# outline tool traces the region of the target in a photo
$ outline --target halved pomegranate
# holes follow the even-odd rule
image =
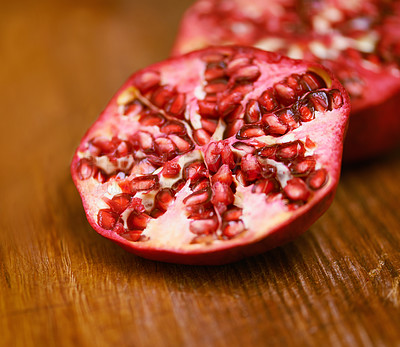
[[[72,177],[81,195],[88,220],[96,231],[134,253],[149,259],[190,264],[220,264],[263,252],[290,240],[303,232],[327,209],[333,198],[339,175],[342,152],[342,143],[349,112],[348,95],[332,74],[318,64],[298,61],[252,48],[230,46],[211,48],[194,52],[153,65],[134,74],[114,97],[100,117],[85,135],[74,156],[71,167]],[[219,84],[218,89],[208,88]]]
[[[253,46],[269,51],[275,51],[295,59],[306,59],[318,62],[329,68],[338,78],[350,94],[352,109],[349,128],[344,146],[344,160],[351,161],[366,159],[386,152],[400,143],[400,69],[400,1],[367,0],[359,1],[335,0],[311,1],[295,0],[199,0],[185,13],[173,51],[174,55],[184,53],[211,45],[236,44]],[[246,64],[245,59],[235,65]],[[293,78],[289,83],[297,83]]]

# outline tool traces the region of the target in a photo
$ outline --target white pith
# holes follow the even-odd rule
[[[254,138],[258,141],[269,145],[287,143],[300,139],[304,144],[307,138],[319,145],[313,149],[307,148],[305,156],[314,156],[317,160],[317,168],[328,166],[332,156],[339,156],[338,152],[340,147],[338,134],[342,131],[336,125],[343,122],[340,112],[330,111],[325,113],[316,112],[314,120],[303,124],[298,128],[280,137],[266,136]],[[191,193],[188,182],[184,187],[175,197],[175,201],[162,216],[150,220],[142,235],[146,236],[146,244],[179,249],[186,248],[190,249],[203,248],[204,244],[191,243],[195,235],[189,231],[189,220],[182,200]],[[267,233],[269,229],[292,218],[294,214],[288,211],[287,202],[283,198],[266,201],[265,194],[250,193],[252,186],[244,187],[239,184],[236,191],[234,205],[243,208],[243,214],[242,219],[248,231],[242,237],[255,239]],[[201,128],[200,116],[196,111],[197,100],[198,96],[205,97],[197,85],[204,85],[203,77],[204,63],[196,59],[185,65],[185,69],[182,73],[182,66],[167,65],[161,71],[162,81],[167,84],[173,81],[179,91],[186,93],[189,114],[191,123],[195,129]],[[138,115],[124,116],[120,114],[121,108],[116,105],[111,108],[115,116],[106,118],[101,124],[93,127],[90,134],[90,139],[99,136],[112,138],[117,129],[120,139],[128,139],[129,135],[141,130],[151,130],[152,134],[157,135],[161,134],[157,126],[149,127],[141,126],[138,122]],[[289,74],[303,74],[307,68],[303,65],[291,66],[289,71],[279,66],[256,60],[257,64],[261,67],[262,75],[254,84],[252,92],[243,99],[242,105],[246,105],[247,101],[255,95],[261,95],[266,88],[282,80]],[[91,178],[81,183],[82,194],[93,197],[90,201],[92,218],[96,221],[98,210],[110,208],[103,200],[103,196],[109,198],[122,192],[117,183],[112,180],[104,184],[99,184],[95,179]],[[277,178],[284,189],[288,180],[293,178],[288,169],[284,164],[270,160],[269,163],[277,167]],[[187,163],[197,160],[204,160],[202,151],[194,150],[178,158],[178,163],[182,169]],[[135,193],[135,197],[142,199],[147,212],[153,208],[154,200],[157,191]],[[161,173],[162,167],[151,173],[159,175],[161,188],[169,188],[177,181],[182,178],[182,170],[176,178],[164,178]],[[108,173],[112,173],[116,169],[106,156],[96,158],[96,165]],[[222,140],[226,125],[221,119],[212,137],[212,141]],[[131,101],[132,89],[127,92],[119,94],[118,104]],[[82,149],[78,154],[79,158],[85,158],[90,156],[89,149]],[[132,210],[128,209],[121,215],[126,228],[126,220]],[[214,240],[213,244],[232,242],[238,242],[234,240]],[[330,180],[321,191],[321,195],[331,185]],[[146,157],[145,153],[138,151],[135,155],[142,158]],[[130,180],[139,175],[131,174],[125,179]],[[129,156],[127,166],[133,161],[133,157]],[[194,77],[192,71],[202,71]],[[191,135],[191,129],[187,125],[188,135]],[[238,140],[229,139],[227,143],[232,143]],[[127,159],[121,158],[121,162]],[[241,152],[233,149],[236,153]],[[184,89],[179,88],[183,85]]]

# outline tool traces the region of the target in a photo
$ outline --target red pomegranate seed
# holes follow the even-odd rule
[[[100,170],[98,170],[94,175],[94,179],[96,179],[99,183],[103,183],[107,181],[108,177],[106,173],[104,171]]]
[[[301,103],[298,107],[298,111],[300,115],[300,120],[303,122],[307,122],[312,120],[315,118],[313,106],[312,108],[311,105],[307,104],[303,104],[302,106]]]
[[[144,107],[144,106],[139,100],[135,99],[134,101],[128,104],[124,105],[123,111],[123,115],[126,116],[135,116],[139,114],[143,111]]]
[[[293,175],[298,176],[306,176],[315,169],[316,161],[313,157],[306,157],[302,159],[296,160],[290,164],[290,170]]]
[[[183,120],[185,110],[186,108],[186,98],[185,94],[179,93],[178,93],[169,101],[168,101],[165,107],[165,111],[169,114],[179,118]]]
[[[264,114],[262,118],[262,123],[265,127],[265,131],[269,134],[274,135],[281,135],[285,134],[288,130],[288,126],[280,122],[278,117],[274,114]]]
[[[310,188],[314,190],[317,190],[321,188],[327,183],[328,179],[328,173],[326,169],[322,168],[311,173],[307,180],[307,183]]]
[[[331,104],[331,109],[336,109],[340,108],[343,104],[343,99],[341,95],[339,90],[335,89],[333,89],[328,93]]]
[[[277,150],[277,146],[275,145],[271,146],[266,146],[259,149],[256,152],[257,155],[263,158],[275,159],[276,152]]]
[[[202,129],[197,129],[193,131],[193,138],[197,144],[201,146],[205,145],[210,142],[211,136],[207,131],[201,128]]]
[[[135,84],[142,93],[145,93],[154,87],[159,85],[160,81],[160,76],[159,72],[155,71],[145,71],[136,77],[135,82]]]
[[[77,171],[79,179],[84,180],[88,179],[93,176],[94,172],[95,174],[95,169],[93,164],[91,160],[86,158],[81,158],[77,165]]]
[[[281,161],[291,161],[298,157],[303,155],[305,151],[304,144],[299,141],[296,141],[292,142],[278,145],[278,148],[276,154],[276,158]]]
[[[308,97],[309,99],[312,103],[316,111],[324,112],[328,110],[329,106],[329,102],[328,97],[326,93],[321,91],[319,92],[314,92],[309,94]]]
[[[186,133],[186,129],[184,125],[181,122],[177,121],[168,121],[167,123],[162,126],[160,130],[164,133],[166,134],[185,135]]]
[[[145,213],[141,213],[135,210],[128,216],[126,223],[129,230],[142,230],[146,228],[148,221],[151,217],[149,215]]]
[[[195,205],[193,209],[188,217],[190,219],[196,219],[194,220],[203,219],[210,219],[214,217],[215,217],[215,212],[213,207],[209,204],[205,204],[201,205]]]
[[[224,77],[226,75],[225,70],[223,67],[219,66],[214,66],[210,67],[205,70],[204,77],[206,81],[210,81],[220,79]]]
[[[213,119],[202,118],[201,120],[202,128],[211,134],[213,134],[215,131],[218,125],[218,121]]]
[[[204,163],[200,161],[194,161],[196,162],[188,163],[186,164],[183,170],[183,176],[184,180],[187,180],[196,181],[201,178],[206,177],[208,177],[208,173],[206,167]]]
[[[244,125],[239,131],[236,136],[237,139],[248,139],[254,137],[264,136],[265,132],[262,126],[257,124],[247,124],[249,125]]]
[[[236,169],[236,175],[235,175],[237,182],[243,186],[247,186],[246,178],[245,177],[243,173],[239,168],[237,171]]]
[[[171,153],[175,151],[177,149],[175,145],[171,139],[166,137],[158,137],[160,138],[156,138],[155,141],[156,149],[159,154],[166,153]]]
[[[277,168],[275,166],[268,164],[266,164],[262,166],[261,176],[264,178],[269,179],[275,177],[276,177]]]
[[[236,149],[242,151],[243,151],[248,154],[253,154],[255,151],[255,147],[251,145],[247,144],[244,142],[235,142],[232,146]]]
[[[225,221],[235,221],[240,219],[242,215],[242,209],[238,207],[234,207],[229,209],[222,215],[222,219]]]
[[[141,237],[142,230],[130,230],[126,232],[122,234],[121,233],[121,238],[122,237],[130,241],[134,241],[132,242],[138,241]]]
[[[244,120],[242,119],[237,119],[228,124],[224,133],[224,138],[228,138],[236,135],[243,126],[244,124]]]
[[[134,141],[138,141],[140,148],[146,152],[153,151],[154,147],[154,141],[153,137],[150,133],[142,131],[137,133],[136,133],[134,137]]]
[[[186,197],[183,201],[184,204],[189,205],[187,206],[194,205],[203,204],[209,201],[211,197],[211,191],[209,188],[205,188],[205,189],[197,191],[193,193]]]
[[[159,113],[148,113],[150,114],[145,114],[140,117],[139,122],[141,125],[146,126],[160,126],[165,123],[165,117]]]
[[[157,175],[149,175],[145,176],[140,176],[132,179],[131,182],[131,189],[133,192],[140,191],[147,191],[157,189],[159,185],[159,180]]]
[[[217,218],[212,218],[208,219],[204,219],[194,220],[190,222],[189,228],[192,233],[199,235],[204,234],[208,235],[213,233],[217,230],[218,226],[218,222]]]
[[[200,180],[196,182],[196,181],[191,184],[191,188],[193,192],[198,191],[203,189],[208,188],[210,187],[210,183],[208,178],[203,178],[205,179],[200,179]]]
[[[167,188],[163,188],[156,194],[154,202],[155,202],[155,207],[163,211],[166,211],[171,204],[173,203],[174,199],[174,193],[171,189]]]
[[[259,121],[261,117],[261,114],[259,105],[257,101],[253,99],[251,100],[249,100],[246,106],[246,108],[244,118],[247,123],[255,123]]]
[[[160,108],[164,108],[164,107],[171,98],[175,95],[176,95],[176,91],[172,90],[171,87],[167,85],[168,86],[161,86],[156,89],[153,93],[150,100],[156,106]]]
[[[252,188],[252,193],[263,194],[268,194],[274,190],[275,188],[275,182],[271,179],[263,179],[265,180],[260,180],[254,183],[253,187]]]
[[[304,92],[304,90],[301,84],[300,83],[300,76],[296,74],[293,74],[288,77],[287,76],[286,82],[289,87],[294,90],[299,94],[303,94],[301,93]]]
[[[240,234],[245,231],[245,227],[243,221],[239,220],[237,221],[231,221],[227,223],[224,224],[222,234],[229,238],[232,238],[239,235]]]
[[[232,172],[228,165],[224,164],[223,164],[212,178],[212,182],[214,183],[219,182],[223,183],[229,186],[231,185],[233,181],[233,177]]]
[[[321,88],[326,88],[326,85],[322,78],[315,73],[310,71],[301,76],[301,83],[305,89],[305,90],[310,91],[315,90]]]
[[[279,105],[274,94],[274,90],[271,88],[269,88],[263,92],[259,98],[258,101],[261,107],[264,111],[266,113],[271,112],[278,108],[280,106]]]
[[[194,146],[190,139],[187,137],[183,138],[179,136],[172,134],[168,137],[174,142],[178,149],[180,154],[186,153],[187,152],[194,148]]]
[[[211,83],[207,84],[204,88],[204,91],[208,94],[216,94],[225,91],[227,86],[227,82],[224,80],[216,80]]]
[[[221,62],[225,59],[226,55],[222,53],[216,52],[206,52],[208,53],[204,53],[201,57],[202,60],[207,63],[217,63]]]
[[[221,158],[222,164],[224,164],[228,165],[231,170],[235,168],[236,165],[233,153],[229,145],[225,144],[222,149],[221,154]]]
[[[234,199],[234,195],[231,189],[227,184],[218,181],[213,184],[212,189],[213,193],[212,195],[211,202],[215,205],[219,205],[217,204],[221,203],[225,205],[229,205],[233,203]]]
[[[239,68],[244,67],[250,64],[250,60],[249,57],[243,56],[238,56],[234,58],[227,64],[226,70],[229,75],[233,74],[233,73],[239,69]]]
[[[166,211],[164,210],[162,210],[158,208],[153,208],[150,213],[150,216],[153,218],[158,218],[163,215]]]
[[[221,153],[223,148],[223,144],[220,142],[212,142],[208,147],[205,153],[205,161],[209,170],[214,173],[218,170],[221,164]]]
[[[237,82],[251,82],[255,81],[260,77],[261,73],[259,67],[255,65],[246,65],[248,66],[244,66],[240,67],[234,71],[231,75],[231,79]]]
[[[239,87],[228,92],[221,96],[218,102],[218,110],[220,115],[225,116],[227,115],[236,109],[240,104],[243,99],[244,95],[240,89],[239,91]]]
[[[185,185],[186,183],[184,179],[181,179],[177,181],[172,185],[171,189],[175,192],[175,194],[179,192]]]
[[[163,177],[170,178],[174,178],[178,176],[180,172],[181,168],[179,164],[176,162],[167,162],[163,167],[161,174]]]
[[[244,109],[242,105],[237,105],[234,110],[225,116],[224,120],[226,123],[230,123],[238,119],[244,119],[244,113],[243,111]]]
[[[117,222],[119,219],[119,215],[111,210],[109,209],[103,209],[98,212],[97,221],[98,225],[104,229],[108,230],[112,230],[115,226]]]
[[[283,189],[283,191],[288,198],[294,201],[307,201],[308,197],[309,197],[310,193],[304,181],[299,178],[293,178],[287,182],[287,184]]]
[[[259,178],[260,178],[261,172],[261,166],[256,157],[256,156],[249,154],[247,154],[241,158],[241,169],[246,181],[254,181]]]
[[[117,195],[116,195],[110,200],[106,201],[112,210],[118,214],[121,214],[130,204],[132,200],[132,195],[127,193],[122,193]]]
[[[299,125],[295,115],[292,110],[288,109],[282,109],[276,113],[281,123],[287,126],[288,128],[293,129],[297,128]]]
[[[218,118],[219,114],[217,108],[217,100],[215,97],[207,96],[206,98],[202,100],[198,100],[198,113],[203,116],[205,117]]]

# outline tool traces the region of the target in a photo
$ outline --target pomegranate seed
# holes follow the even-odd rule
[[[314,190],[317,190],[321,188],[327,183],[328,179],[328,173],[326,169],[322,168],[311,173],[307,180],[307,183],[310,188]]]
[[[169,114],[179,118],[183,119],[184,114],[186,107],[186,98],[185,94],[179,93],[178,93],[169,101],[167,103],[165,107],[165,111]]]
[[[153,190],[158,188],[159,184],[159,180],[157,175],[149,175],[145,176],[140,176],[132,179],[130,183],[131,183],[131,189],[133,192],[140,191],[148,191]]]
[[[122,237],[130,241],[134,241],[132,242],[138,241],[141,237],[142,230],[130,230],[126,232],[122,234],[121,233],[121,238]]]
[[[240,219],[242,215],[242,209],[237,207],[234,207],[229,209],[222,215],[222,219],[225,221],[235,221]]]
[[[233,153],[230,147],[226,144],[225,144],[222,149],[221,154],[221,158],[222,164],[227,164],[230,169],[234,169],[236,165]]]
[[[310,101],[313,105],[316,111],[324,112],[328,110],[329,106],[329,102],[327,94],[324,92],[313,92],[308,95],[308,97]]]
[[[96,174],[95,172],[94,178],[100,183],[102,183],[106,182],[108,178],[106,173],[104,171],[100,170],[98,170]]]
[[[224,80],[216,80],[211,83],[207,84],[204,88],[204,91],[208,94],[216,94],[222,92],[226,90],[226,86],[227,82]]]
[[[301,83],[305,89],[305,90],[310,91],[315,90],[321,88],[325,88],[327,87],[323,79],[315,73],[310,71],[308,71],[308,72],[301,76]]]
[[[176,93],[176,91],[172,90],[170,86],[166,85],[168,86],[161,86],[156,89],[153,93],[150,100],[153,104],[159,108],[164,108],[164,107],[167,103]]]
[[[198,100],[198,112],[201,116],[214,118],[218,118],[219,114],[217,108],[217,99],[214,97],[207,96],[206,98],[202,100]]]
[[[201,120],[202,128],[211,134],[213,134],[215,131],[218,125],[218,121],[213,119],[209,119],[203,118]]]
[[[174,199],[174,193],[171,189],[167,188],[163,188],[156,194],[154,202],[155,202],[156,209],[157,208],[163,211],[166,211],[171,204],[173,203]]]
[[[277,146],[273,145],[275,146],[266,146],[259,149],[256,152],[257,155],[263,158],[275,159],[276,152],[277,150]]]
[[[210,81],[220,79],[226,76],[225,70],[223,67],[217,66],[211,66],[213,67],[209,67],[205,70],[204,77],[206,81]]]
[[[223,164],[212,178],[212,182],[214,183],[219,182],[223,183],[229,186],[232,184],[233,180],[233,176],[231,171],[228,165],[224,164]]]
[[[251,145],[247,144],[244,142],[235,142],[232,146],[236,149],[242,151],[246,152],[244,153],[253,154],[255,151],[255,147]]]
[[[146,228],[148,221],[151,217],[149,215],[145,213],[141,213],[135,210],[128,216],[126,223],[129,231],[130,230],[142,230]]]
[[[264,114],[262,118],[262,123],[265,127],[265,131],[270,134],[273,135],[281,135],[285,134],[288,130],[288,126],[280,122],[278,117],[274,114]]]
[[[267,165],[262,166],[261,176],[264,178],[268,179],[276,176],[276,174],[277,170],[275,166],[269,164],[265,164]]]
[[[150,215],[151,217],[156,219],[157,218],[158,218],[163,215],[166,211],[158,209],[159,208],[153,208],[150,213]]]
[[[227,223],[224,224],[223,231],[222,230],[223,235],[224,235],[229,238],[232,238],[239,235],[240,234],[245,231],[245,227],[243,221],[239,220],[237,221],[231,221]]]
[[[225,116],[224,120],[226,123],[230,123],[238,119],[244,119],[244,113],[243,111],[244,109],[242,105],[237,105],[234,110],[227,115]]]
[[[212,190],[213,192],[212,196],[211,201],[214,205],[219,205],[217,204],[221,203],[225,205],[229,205],[233,203],[234,199],[234,195],[231,189],[227,184],[218,181],[213,184]]]
[[[181,168],[179,164],[176,162],[167,162],[163,167],[162,171],[161,172],[162,176],[168,178],[174,178],[178,176],[180,172]]]
[[[85,180],[90,178],[95,173],[95,169],[93,164],[91,160],[86,158],[81,158],[77,165],[77,170],[78,176],[80,180]]]
[[[282,109],[276,113],[281,123],[285,125],[291,129],[294,129],[298,127],[299,125],[297,121],[296,117],[292,110],[288,109]]]
[[[265,113],[267,113],[273,111],[279,107],[279,105],[276,99],[274,94],[274,90],[271,88],[269,88],[263,92],[259,98],[258,101],[261,107]]]
[[[260,178],[261,172],[261,166],[257,159],[254,155],[248,154],[247,154],[241,158],[241,169],[246,181],[254,181],[259,178]]]
[[[244,96],[242,92],[238,89],[234,89],[224,94],[226,95],[221,95],[221,97],[218,102],[218,110],[220,115],[225,116],[227,115],[236,109],[240,104],[243,99]]]
[[[228,124],[225,130],[224,135],[223,137],[226,138],[232,137],[232,136],[236,135],[243,126],[244,124],[244,120],[242,119],[237,119],[232,122]]]
[[[299,93],[304,92],[304,91],[300,83],[300,76],[296,74],[293,74],[289,76],[288,77],[286,80],[287,85],[292,89]]]
[[[135,134],[133,141],[138,141],[140,148],[146,152],[150,152],[154,150],[154,141],[153,137],[150,133],[142,131]]]
[[[184,179],[181,179],[177,181],[172,185],[171,189],[175,192],[175,194],[179,192],[185,185],[186,183]]]
[[[213,207],[209,204],[205,204],[201,205],[195,205],[193,209],[188,217],[190,219],[196,219],[194,220],[203,219],[210,219],[214,217],[215,216],[215,212]]]
[[[123,111],[123,115],[126,116],[135,116],[139,114],[144,110],[144,106],[139,100],[135,99],[133,102],[128,104],[124,105]]]
[[[201,178],[206,177],[208,177],[208,173],[206,167],[204,163],[200,161],[194,161],[196,162],[188,163],[186,164],[183,170],[183,176],[184,180],[187,180],[196,181]]]
[[[132,150],[130,143],[129,143],[126,141],[121,141],[121,142],[116,149],[115,155],[120,158],[120,157],[124,157],[130,154]]]
[[[211,187],[210,186],[210,184],[209,179],[205,178],[198,181],[192,182],[191,187],[191,188],[193,192],[198,191],[203,189]]]
[[[294,142],[282,144],[279,145],[276,154],[277,159],[281,161],[291,161],[298,157],[303,155],[305,151],[304,144],[299,141],[294,141]]]
[[[210,142],[211,136],[206,130],[202,129],[197,129],[193,131],[193,138],[197,144],[201,146],[205,145]]]
[[[104,229],[108,230],[112,230],[119,219],[119,215],[111,210],[109,209],[103,209],[98,212],[97,221],[98,225]]]
[[[276,187],[275,186],[275,182],[271,180],[265,179],[264,180],[260,180],[254,183],[253,187],[252,188],[252,193],[263,194],[268,194],[273,191]]]
[[[305,142],[305,146],[310,149],[314,149],[316,146],[316,144],[308,137],[307,137]]]
[[[160,75],[158,71],[145,71],[136,77],[135,82],[135,84],[143,94],[145,93],[156,86],[158,86],[160,82]]]
[[[241,82],[251,82],[255,81],[260,77],[261,73],[259,67],[255,65],[248,65],[246,66],[242,66],[235,70],[233,74],[231,74],[231,78],[232,80],[240,83]]]
[[[203,53],[201,57],[201,59],[205,62],[209,63],[213,63],[217,62],[217,63],[221,62],[226,58],[226,54],[224,52],[224,50],[220,50],[219,52],[216,51]],[[230,52],[226,51],[225,52],[228,54],[230,54]]]
[[[329,97],[331,104],[331,109],[336,109],[340,108],[343,104],[343,99],[339,90],[335,89],[334,89],[329,92]]]
[[[126,210],[126,209],[130,204],[132,200],[133,195],[126,193],[122,193],[117,195],[116,195],[110,200],[106,201],[112,210],[113,211],[119,214]]]
[[[200,190],[193,193],[186,197],[183,201],[184,204],[189,205],[187,206],[194,205],[203,204],[209,201],[211,197],[211,192],[209,188],[205,188],[205,189]]]
[[[257,101],[252,99],[247,103],[245,113],[244,118],[247,123],[255,123],[259,121],[261,117],[261,114],[259,105]]]
[[[160,137],[156,139],[155,138],[155,142],[157,153],[161,154],[164,153],[171,153],[175,151],[177,149],[175,145],[171,139],[166,137]]]
[[[310,104],[304,105],[304,104],[298,106],[298,111],[300,115],[300,120],[303,122],[307,122],[312,120],[315,118],[314,113],[314,109]]]
[[[167,123],[162,126],[160,130],[164,133],[166,134],[185,135],[186,133],[186,129],[184,125],[181,122],[177,121],[168,121]]]
[[[257,137],[265,135],[265,132],[262,126],[257,124],[251,125],[253,124],[248,124],[250,125],[244,125],[239,131],[236,136],[237,139],[248,139],[253,137]]]
[[[160,126],[165,123],[165,119],[164,116],[159,113],[151,113],[149,114],[145,114],[140,117],[139,122],[141,125],[146,126]]]
[[[228,74],[230,75],[232,74],[239,69],[239,68],[244,67],[250,64],[250,60],[249,57],[243,56],[240,56],[233,58],[227,65],[226,69]]]
[[[305,158],[298,160],[296,160],[290,164],[290,170],[293,175],[298,176],[307,176],[310,172],[314,170],[316,163],[315,159],[311,157],[305,157]]]
[[[209,170],[214,173],[219,169],[221,162],[221,153],[223,148],[223,144],[220,142],[212,142],[208,147],[205,153],[205,161]]]
[[[217,218],[213,218],[209,219],[204,219],[194,220],[190,222],[189,228],[192,233],[199,235],[204,234],[208,235],[213,233],[217,230],[218,226],[218,222]]]
[[[187,152],[194,148],[194,146],[190,139],[187,137],[183,138],[179,136],[171,134],[170,136],[169,134],[169,138],[174,142],[178,149],[180,154],[186,153]]]
[[[287,182],[287,185],[283,188],[283,192],[285,193],[288,198],[294,201],[307,201],[308,197],[309,197],[310,193],[304,181],[299,178],[293,178]]]
[[[242,171],[240,170],[236,170],[236,179],[242,186],[246,186],[247,184],[245,177]]]

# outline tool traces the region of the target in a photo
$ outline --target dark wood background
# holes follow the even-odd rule
[[[78,194],[70,178],[69,164],[74,151],[85,131],[105,106],[109,99],[131,72],[168,56],[183,10],[192,2],[188,0],[148,0],[144,1],[114,0],[2,2],[0,13],[0,107],[1,117],[0,146],[2,155],[0,177],[0,346],[261,346],[271,345],[316,346],[400,346],[400,156],[398,151],[359,166],[345,167],[335,201],[327,213],[304,235],[292,243],[263,255],[225,266],[213,267],[180,266],[144,260],[128,253],[95,233],[87,223]]]

